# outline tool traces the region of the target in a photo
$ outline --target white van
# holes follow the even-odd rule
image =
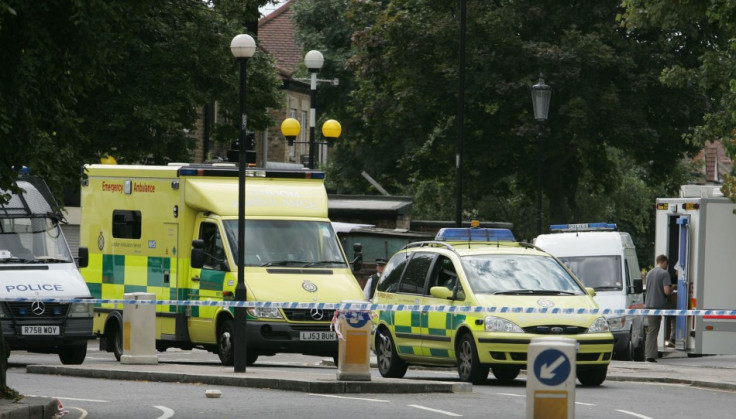
[[[550,226],[551,234],[544,234],[537,237],[534,244],[555,256],[567,265],[584,284],[596,291],[595,300],[602,309],[614,309],[643,308],[643,285],[635,247],[629,234],[617,231],[617,224],[603,223],[589,223],[587,224],[566,224]],[[644,328],[646,324],[643,316],[621,316],[615,314],[606,316],[615,339],[614,354],[618,359],[644,361]]]
[[[92,304],[82,303],[42,302],[43,299],[76,299],[91,298],[90,291],[80,273],[59,224],[63,219],[61,212],[45,183],[39,178],[22,175],[16,182],[17,187],[24,192],[19,194],[0,190],[0,194],[10,194],[9,202],[0,203],[0,298],[0,324],[4,338],[12,350],[26,350],[30,352],[57,353],[63,364],[81,364],[86,357],[88,340],[96,338],[92,332]],[[89,258],[87,249],[80,249],[80,265],[85,266]]]

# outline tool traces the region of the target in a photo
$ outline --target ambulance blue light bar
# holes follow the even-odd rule
[[[515,241],[515,238],[511,230],[500,228],[441,228],[438,232],[434,240],[443,241],[461,241],[484,242]]]
[[[570,232],[593,231],[612,231],[617,230],[617,225],[614,223],[605,223],[602,222],[598,223],[590,223],[568,224],[564,224],[550,225],[550,231],[555,232]]]

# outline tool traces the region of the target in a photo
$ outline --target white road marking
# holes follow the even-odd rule
[[[29,395],[27,396],[34,397],[48,397],[57,399],[74,401],[95,402],[105,403],[110,402],[106,400],[90,399],[75,398],[65,397],[54,396],[34,395]]]
[[[515,397],[525,397],[525,395],[509,393],[495,393],[498,395],[510,396]]]
[[[581,402],[577,402],[576,400],[575,404],[586,406],[597,406],[596,404]]]
[[[88,412],[86,410],[76,407],[69,407],[69,409],[74,409],[79,411],[82,412],[81,416],[77,419],[83,419],[87,417],[88,416]]]
[[[458,417],[462,416],[462,415],[446,411],[431,408],[419,405],[409,405],[407,406],[412,407],[437,413],[443,414],[449,416]]]
[[[152,406],[155,408],[160,410],[164,412],[164,414],[156,418],[157,419],[167,419],[173,416],[174,416],[174,410],[164,406]]]
[[[310,393],[309,395],[314,396],[332,398],[344,399],[349,400],[357,400],[375,402],[389,403],[390,401],[389,400],[377,399],[366,398],[350,397],[323,394]]]
[[[651,417],[628,411],[619,409],[616,409],[615,411],[626,414],[642,419],[652,419]]]

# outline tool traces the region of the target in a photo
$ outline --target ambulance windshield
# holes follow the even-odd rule
[[[0,263],[72,263],[73,259],[67,245],[60,228],[52,219],[38,217],[36,218],[12,218],[0,220]]]
[[[329,267],[344,268],[347,264],[339,245],[337,238],[329,222],[289,220],[245,220],[245,266]],[[228,220],[224,222],[228,241],[236,264],[238,259],[238,220]]]

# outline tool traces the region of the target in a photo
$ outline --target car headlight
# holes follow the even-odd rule
[[[485,331],[490,332],[496,332],[519,333],[525,333],[519,326],[512,322],[506,319],[498,317],[492,316],[487,316],[485,319]]]
[[[71,303],[69,309],[67,316],[71,318],[74,317],[93,317],[93,303]]]
[[[597,333],[608,332],[610,331],[608,321],[603,317],[598,317],[592,324],[588,329],[587,333]]]
[[[607,319],[609,327],[611,331],[616,331],[625,329],[626,325],[626,317],[617,317],[615,318],[609,318]]]
[[[253,308],[248,308],[248,314],[253,317],[260,318],[279,319],[283,318],[278,308],[266,307],[255,307]]]

